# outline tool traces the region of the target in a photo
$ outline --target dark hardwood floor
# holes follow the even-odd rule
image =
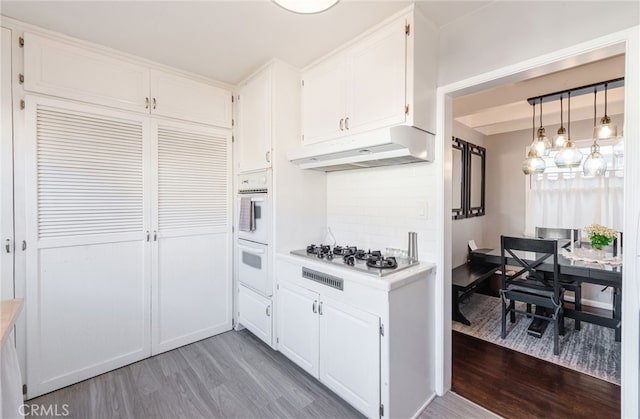
[[[464,334],[453,331],[453,346],[452,391],[506,418],[613,418],[620,417],[620,387],[605,381]]]

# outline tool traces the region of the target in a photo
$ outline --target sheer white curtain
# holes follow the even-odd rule
[[[556,228],[583,228],[589,224],[596,223],[621,231],[623,223],[623,181],[622,172],[608,172],[605,177],[586,178],[580,173],[550,173],[531,177],[526,222],[526,229],[528,234],[534,234],[536,226]]]

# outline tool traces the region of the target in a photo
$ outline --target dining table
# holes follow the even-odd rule
[[[613,294],[613,313],[609,316],[572,308],[565,308],[564,313],[566,317],[614,329],[616,342],[621,339],[622,264],[614,265],[603,262],[601,263],[583,261],[571,259],[565,256],[561,244],[558,254],[558,265],[560,278],[573,281],[579,285],[586,283],[612,288]],[[470,261],[488,264],[494,264],[498,266],[502,264],[500,249],[480,249],[470,252]],[[553,256],[549,257],[536,267],[537,271],[552,273],[554,269]],[[533,252],[513,252],[520,258],[529,263],[536,261],[541,256]],[[507,265],[517,265],[516,261],[512,258],[507,258]]]

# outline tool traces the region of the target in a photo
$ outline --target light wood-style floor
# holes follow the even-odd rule
[[[31,400],[27,404],[44,406],[55,405],[60,413],[66,403],[70,418],[129,418],[142,419],[151,418],[184,419],[201,418],[361,418],[362,415],[279,353],[266,346],[247,331],[225,333],[136,363]],[[421,419],[434,418],[488,418],[489,412],[450,392],[444,397],[435,399],[420,416]]]

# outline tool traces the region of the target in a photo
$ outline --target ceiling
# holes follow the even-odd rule
[[[508,84],[454,99],[453,106],[454,119],[486,135],[490,135],[532,128],[532,106],[527,102],[528,98],[535,97],[625,76],[625,55],[618,55],[613,57],[515,83]],[[571,121],[592,119],[594,115],[593,94],[571,97]],[[624,113],[624,87],[608,90],[608,115],[614,115]],[[561,121],[560,116],[560,100],[543,104],[543,125],[559,125]],[[604,94],[600,93],[597,97],[598,118],[602,117],[604,110]],[[567,115],[567,102],[564,101],[564,119],[566,127]],[[538,124],[540,106],[536,106],[536,124]]]
[[[231,84],[235,84],[273,57],[302,68],[377,23],[412,3],[408,1],[371,1],[343,0],[326,12],[312,15],[301,15],[286,11],[269,0],[172,1],[8,1],[2,0],[0,12],[5,16],[109,47],[170,66],[185,70]],[[416,4],[434,23],[441,26],[492,3],[488,1],[425,1]]]

